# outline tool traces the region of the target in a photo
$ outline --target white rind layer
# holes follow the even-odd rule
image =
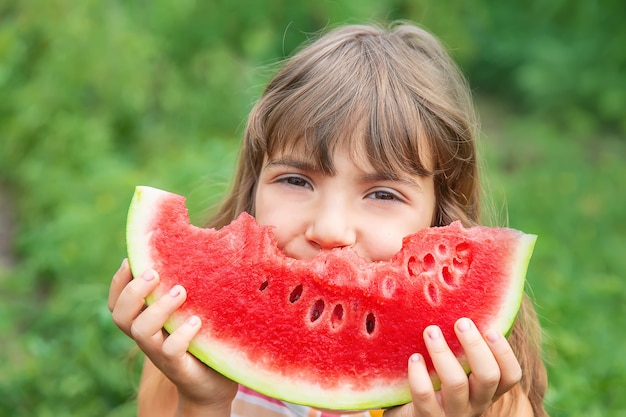
[[[524,234],[520,232],[521,236],[518,240],[518,244],[516,253],[511,263],[517,269],[512,271],[513,277],[501,309],[498,315],[499,320],[494,323],[494,328],[506,334],[511,330],[521,305],[524,292],[525,279],[529,262],[532,255],[537,238],[537,235],[529,234]]]
[[[245,381],[245,386],[274,398],[295,403],[299,403],[320,408],[331,408],[337,410],[364,410],[388,407],[410,402],[411,398],[408,386],[408,381],[400,381],[395,385],[391,385],[388,380],[374,381],[370,378],[367,383],[371,385],[367,391],[355,389],[348,384],[337,387],[326,389],[315,381],[291,378],[266,370],[256,362],[251,361],[243,354],[237,355],[232,347],[215,340],[210,339],[210,335],[204,334],[192,341],[189,351],[212,368],[236,381]],[[230,359],[227,363],[213,359],[226,357]],[[208,355],[209,350],[214,356]],[[173,320],[182,320],[182,318],[177,318]]]
[[[150,241],[152,234],[152,224],[159,207],[159,202],[167,198],[173,194],[155,188],[144,186],[137,186],[131,202],[128,214],[126,236],[128,257],[132,273],[134,277],[138,277],[148,269],[154,267],[154,261],[146,249],[151,246]],[[147,303],[151,304],[153,301],[162,290],[159,286],[156,292],[147,297]]]

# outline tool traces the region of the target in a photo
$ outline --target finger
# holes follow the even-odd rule
[[[447,415],[458,415],[465,409],[469,399],[469,386],[467,374],[460,364],[456,357],[449,348],[439,327],[435,326],[428,326],[424,332],[424,337],[427,349],[432,360],[435,370],[441,381],[441,388],[442,404]]]
[[[506,338],[500,332],[493,330],[489,330],[485,333],[484,337],[500,369],[500,380],[495,395],[496,399],[509,390],[514,386],[521,381],[522,375],[522,369],[516,356]]]
[[[145,305],[145,298],[157,287],[159,280],[158,274],[152,270],[147,270],[137,279],[132,279],[123,289],[119,295],[112,310],[113,320],[122,331],[131,337],[131,326]]]
[[[199,331],[201,322],[199,316],[191,316],[180,326],[167,337],[163,344],[162,349],[164,355],[169,358],[181,358],[185,355],[193,338]]]
[[[123,289],[132,279],[132,275],[129,268],[127,259],[124,259],[121,264],[119,268],[114,275],[109,289],[108,304],[109,311],[112,312],[115,305],[119,296]]]
[[[175,285],[170,291],[159,298],[142,312],[133,322],[131,326],[131,336],[142,350],[148,354],[161,350],[165,338],[163,334],[162,329],[168,319],[171,315],[184,301],[186,297],[185,289],[179,285]]]
[[[491,405],[496,390],[500,381],[500,367],[485,340],[471,320],[466,318],[458,319],[455,325],[455,331],[458,339],[463,347],[471,372],[469,377],[470,403],[476,408],[486,408]]]
[[[433,386],[426,364],[422,355],[416,353],[411,356],[409,360],[408,369],[409,385],[412,398],[412,404],[416,415],[426,417],[442,416],[442,410]]]

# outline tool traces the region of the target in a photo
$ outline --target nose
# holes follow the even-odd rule
[[[310,220],[305,233],[306,239],[314,246],[323,250],[353,246],[356,242],[357,233],[355,229],[353,220],[348,209],[337,204],[327,204],[312,211]]]

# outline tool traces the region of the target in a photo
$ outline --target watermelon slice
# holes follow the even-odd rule
[[[147,298],[148,305],[176,284],[184,285],[188,294],[187,299],[164,326],[172,332],[192,314],[202,317],[202,328],[188,349],[193,355],[222,374],[252,389],[278,399],[326,409],[351,410],[382,408],[410,402],[406,363],[412,353],[423,353],[432,372],[432,365],[425,348],[422,333],[429,324],[438,324],[452,349],[463,362],[462,349],[454,333],[454,322],[461,317],[470,317],[481,331],[492,327],[507,332],[511,327],[521,303],[526,269],[537,237],[513,229],[481,227],[465,228],[457,222],[445,227],[425,229],[404,239],[403,247],[389,262],[368,262],[349,249],[326,251],[309,260],[297,260],[286,256],[277,247],[270,227],[258,225],[252,216],[244,213],[229,225],[218,230],[190,225],[184,197],[157,189],[139,186],[136,190],[129,211],[127,229],[128,254],[133,274],[137,276],[149,267],[158,271],[161,280],[158,288]]]

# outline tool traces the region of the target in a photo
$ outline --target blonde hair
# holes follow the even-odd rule
[[[368,159],[375,169],[392,174],[403,171],[421,175],[432,175],[435,183],[436,207],[432,225],[444,225],[458,219],[467,225],[480,223],[480,189],[476,151],[476,119],[470,93],[466,81],[439,41],[431,34],[411,24],[396,23],[386,27],[363,25],[345,26],[334,30],[312,42],[289,59],[270,82],[251,112],[245,132],[235,179],[232,190],[209,225],[223,227],[244,211],[254,214],[254,195],[264,157],[288,149],[303,150],[321,170],[330,173],[334,172],[332,154],[337,146],[357,136],[364,141]],[[540,354],[540,331],[532,303],[525,297],[510,339],[525,374],[520,385],[512,390],[486,412],[485,416],[504,415],[514,402],[523,395],[528,396],[536,416],[545,416],[542,403],[546,387],[545,369]],[[354,129],[362,129],[361,135],[353,135]],[[429,154],[430,165],[423,159]],[[347,149],[363,149],[356,146]]]

